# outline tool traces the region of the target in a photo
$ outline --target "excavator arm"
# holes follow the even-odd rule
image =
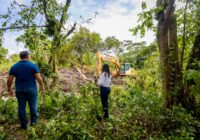
[[[96,67],[97,75],[99,76],[101,74],[101,70],[102,62],[103,61],[109,62],[115,65],[116,71],[115,72],[111,72],[113,76],[115,76],[119,74],[120,70],[120,64],[118,58],[113,56],[105,55],[101,54],[100,51],[97,51],[96,55],[97,59],[97,63]]]

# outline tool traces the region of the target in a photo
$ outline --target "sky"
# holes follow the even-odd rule
[[[141,11],[141,3],[145,1],[150,9],[156,5],[156,0],[71,0],[71,5],[69,10],[70,18],[66,27],[75,22],[77,22],[81,25],[86,27],[92,31],[99,33],[103,39],[109,36],[114,36],[120,40],[132,40],[133,42],[146,41],[148,45],[155,40],[155,34],[149,30],[144,38],[140,38],[140,36],[133,36],[129,29],[134,27],[137,25],[138,15]],[[22,32],[6,32],[4,36],[4,41],[3,46],[9,50],[9,54],[17,53],[24,50],[23,44],[17,44],[15,40]],[[5,13],[7,8],[12,0],[0,0],[1,5],[0,6],[0,13]],[[92,19],[92,23],[90,24],[83,23],[81,24],[80,17],[81,16],[86,19],[94,17],[95,12],[100,13],[96,17]],[[31,0],[16,0],[20,3],[27,3]],[[66,0],[58,0],[59,4]]]

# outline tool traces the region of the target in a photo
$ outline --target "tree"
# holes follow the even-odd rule
[[[133,43],[132,45],[134,46],[130,46],[130,45],[129,43],[128,49],[120,58],[120,59],[124,59],[124,62],[128,62],[132,65],[131,66],[137,69],[142,69],[144,65],[144,62],[157,51],[157,45],[154,43],[153,43],[148,46],[147,46],[142,43]]]
[[[57,1],[58,0],[31,0],[30,5],[20,4],[16,1],[14,1],[8,9],[8,10],[7,14],[3,15],[0,16],[0,17],[5,19],[2,23],[2,28],[0,30],[7,30],[22,29],[39,28],[43,28],[45,29],[45,33],[49,38],[51,41],[50,55],[49,62],[52,63],[53,71],[55,73],[56,73],[57,57],[56,52],[63,46],[62,42],[74,31],[76,27],[76,23],[74,23],[72,27],[68,30],[66,30],[65,25],[66,21],[67,23],[68,16],[67,12],[71,2],[71,0],[66,0],[64,4],[60,5]],[[43,18],[46,20],[43,22],[41,22],[45,25],[39,25],[41,24],[37,19],[39,18]],[[54,77],[53,85],[55,85],[57,81],[57,77]],[[17,17],[17,19],[16,18],[12,17]],[[15,11],[18,10],[17,12]]]
[[[182,91],[181,92],[182,82],[181,68],[180,66],[179,59],[178,55],[179,55],[178,51],[177,34],[177,25],[176,16],[174,15],[174,11],[175,7],[174,6],[175,0],[170,0],[166,1],[162,0],[158,0],[157,3],[157,7],[162,7],[164,8],[159,11],[157,18],[158,22],[157,29],[157,40],[161,58],[163,73],[163,88],[165,99],[165,105],[166,107],[170,107],[181,102],[178,97],[181,97]]]
[[[165,107],[170,107],[177,104],[181,103],[180,97],[183,95],[182,87],[182,74],[179,59],[178,45],[177,32],[177,22],[175,14],[175,8],[174,6],[175,0],[157,0],[156,8],[151,9],[146,11],[146,7],[144,2],[142,5],[143,12],[139,14],[139,20],[143,22],[142,23],[133,29],[130,30],[135,34],[140,31],[141,34],[144,35],[147,29],[151,29],[155,32],[155,27],[153,23],[154,17],[155,14],[156,16],[156,20],[158,21],[157,28],[157,41],[160,54],[160,58],[162,66],[162,71],[163,81],[162,86],[163,84],[163,91],[165,99]]]
[[[102,44],[102,40],[99,34],[94,32],[91,32],[87,29],[83,27],[80,27],[78,32],[75,33],[72,37],[70,41],[70,45],[73,49],[73,52],[77,58],[82,65],[83,55],[86,54],[87,59],[88,63],[90,63],[91,57],[95,55],[96,51],[101,48]],[[91,55],[89,54],[92,53]]]
[[[120,47],[121,43],[116,37],[112,36],[111,37],[107,37],[104,42],[105,48],[106,49],[110,50],[111,49],[116,49]]]
[[[191,75],[191,70],[195,71],[194,72],[193,76],[197,74],[196,71],[199,71],[198,63],[199,59],[199,32],[200,17],[199,13],[200,1],[196,0],[189,2],[189,0],[179,1],[186,2],[185,7],[177,10],[175,16],[175,10],[173,5],[176,0],[157,0],[157,7],[149,10],[150,11],[145,11],[145,7],[143,12],[139,14],[139,19],[142,23],[133,29],[130,30],[135,34],[140,31],[143,36],[146,30],[146,29],[150,29],[154,30],[154,26],[151,24],[153,21],[152,15],[156,14],[156,19],[158,20],[157,31],[157,38],[160,54],[161,63],[163,67],[162,76],[163,74],[163,90],[165,94],[165,104],[167,108],[173,105],[180,103],[186,108],[191,111],[191,108],[195,106],[196,100],[197,98],[192,93],[192,89],[199,84],[195,83],[198,76],[194,77],[188,81],[188,74]],[[187,53],[189,52],[190,46],[193,46],[190,56],[186,55],[190,59],[184,61],[186,57],[184,55],[184,49],[187,49]],[[178,53],[178,42],[180,46],[183,46],[181,54]],[[189,9],[186,14],[187,6]],[[179,40],[177,39],[177,35],[179,35]],[[181,55],[181,60],[178,59]],[[185,21],[187,16],[187,22]],[[182,63],[184,67],[182,69]],[[182,81],[187,81],[183,83]],[[181,61],[181,65],[179,62]],[[178,20],[175,19],[178,18]]]

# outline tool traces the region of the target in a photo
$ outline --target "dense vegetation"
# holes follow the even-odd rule
[[[101,35],[81,26],[79,28],[75,22],[70,29],[66,29],[65,24],[67,23],[69,15],[67,13],[72,0],[66,0],[66,3],[60,4],[55,0],[32,0],[29,6],[20,5],[17,1],[13,1],[6,14],[0,16],[1,20],[0,37],[0,76],[6,76],[11,65],[19,61],[18,55],[12,55],[8,57],[8,50],[3,47],[4,32],[8,30],[15,31],[24,30],[23,34],[17,38],[17,42],[23,42],[26,48],[30,49],[32,61],[38,65],[46,85],[46,95],[43,97],[39,95],[38,105],[39,115],[39,121],[38,125],[31,127],[26,131],[19,129],[17,110],[17,100],[13,97],[8,97],[4,91],[0,97],[0,139],[93,139],[145,139],[156,140],[173,139],[177,140],[181,139],[186,140],[200,139],[200,74],[200,30],[199,25],[200,17],[199,12],[200,4],[200,0],[179,0],[185,7],[175,10],[174,4],[174,0],[158,0],[155,8],[149,9],[145,2],[142,3],[143,12],[139,14],[139,19],[138,26],[129,30],[135,35],[141,34],[143,37],[148,29],[157,33],[157,41],[153,42],[149,45],[144,42],[134,42],[130,40],[121,41],[113,36],[109,36],[105,39],[102,39]],[[121,63],[129,63],[136,71],[136,79],[128,77],[123,78],[123,83],[119,85],[112,85],[112,91],[109,97],[109,102],[110,118],[105,120],[101,119],[102,113],[98,88],[93,82],[83,83],[80,88],[75,84],[70,92],[65,92],[60,89],[59,74],[59,69],[70,69],[75,67],[86,68],[89,73],[95,75],[96,62],[95,53],[102,49],[114,53],[119,57]],[[0,89],[5,86],[5,82],[0,79]],[[46,20],[39,24],[38,17],[42,17]],[[91,22],[90,18],[82,22]],[[157,21],[157,27],[155,23],[155,17]],[[115,68],[110,62],[111,68]]]
[[[98,116],[101,115],[101,106],[98,91],[94,85],[88,85],[81,88],[81,93],[77,95],[74,91],[70,94],[63,93],[62,91],[56,90],[47,91],[45,97],[39,97],[39,109],[40,117],[39,124],[34,127],[30,127],[27,132],[22,131],[16,126],[18,122],[17,113],[16,109],[17,105],[16,100],[12,98],[5,101],[1,99],[0,106],[1,112],[0,123],[2,124],[0,128],[0,139],[18,137],[16,138],[37,139],[45,138],[43,139],[193,139],[197,134],[196,128],[199,124],[185,109],[180,106],[173,107],[173,109],[169,109],[163,110],[163,101],[161,93],[155,92],[153,90],[150,92],[145,91],[127,82],[127,86],[117,87],[112,87],[112,92],[109,101],[110,105],[109,105],[111,117],[108,120],[98,121]]]

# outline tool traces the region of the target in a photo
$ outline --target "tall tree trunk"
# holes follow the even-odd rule
[[[160,53],[160,57],[162,66],[163,80],[162,79],[163,90],[165,102],[165,105],[166,107],[169,101],[170,100],[168,95],[169,83],[169,75],[168,77],[169,69],[169,65],[168,60],[169,50],[167,46],[168,46],[168,32],[166,24],[162,23],[159,23],[157,37],[158,45]]]
[[[178,103],[181,103],[180,97],[181,97],[183,93],[182,88],[183,90],[182,81],[182,76],[181,67],[179,61],[178,49],[177,34],[177,23],[176,18],[174,14],[175,13],[171,13],[168,20],[169,24],[168,23],[169,45],[169,62],[170,70],[169,75],[170,83],[170,97],[174,98],[171,101],[170,105],[174,105]]]
[[[178,97],[181,95],[181,85],[182,79],[178,55],[177,34],[177,25],[176,18],[174,14],[174,0],[158,0],[157,2],[157,6],[163,5],[164,8],[163,11],[159,11],[158,15],[157,16],[158,24],[157,28],[158,32],[157,33],[157,37],[158,45],[160,53],[160,58],[162,63],[163,83],[163,88],[165,103],[165,107],[170,107],[179,103]]]

